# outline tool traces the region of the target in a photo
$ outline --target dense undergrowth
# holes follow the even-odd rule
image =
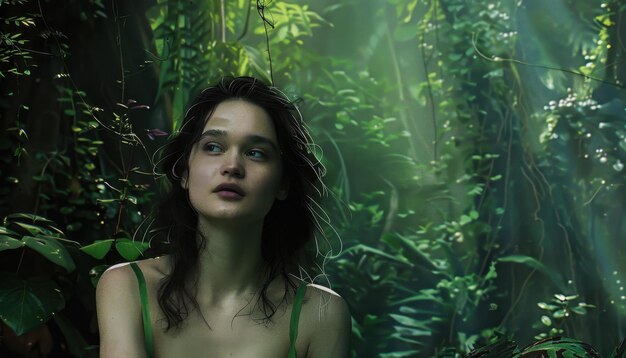
[[[625,106],[626,61],[626,6],[617,1],[560,0],[552,2],[432,0],[344,1],[218,1],[214,2],[66,0],[64,7],[47,0],[5,0],[0,2],[0,121],[2,125],[0,211],[0,316],[5,352],[21,350],[13,333],[51,338],[39,345],[58,355],[96,356],[98,341],[94,310],[94,286],[99,274],[109,265],[155,254],[150,247],[150,209],[162,191],[158,167],[158,150],[167,135],[175,131],[190,97],[221,75],[256,75],[284,89],[299,104],[329,170],[325,181],[332,191],[324,205],[332,226],[318,240],[329,282],[349,303],[353,319],[352,354],[357,357],[459,356],[491,343],[498,354],[524,356],[508,339],[523,345],[554,336],[567,336],[572,340],[544,341],[531,349],[557,350],[569,346],[579,356],[594,356],[575,340],[589,343],[604,355],[622,356],[615,348],[626,335],[626,315],[624,222],[626,143]]]

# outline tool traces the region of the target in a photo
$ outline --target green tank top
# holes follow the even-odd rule
[[[149,307],[147,289],[144,275],[136,263],[132,262],[130,265],[134,272],[138,281],[141,304],[141,308],[147,357],[152,358],[154,357],[153,346],[153,340]],[[306,284],[301,284],[298,288],[294,300],[292,310],[289,333],[290,339],[290,345],[288,358],[296,358],[295,342],[298,334],[298,325],[299,317],[304,296],[307,288]]]

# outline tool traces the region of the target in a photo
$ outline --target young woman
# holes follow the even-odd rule
[[[312,154],[310,138],[295,106],[278,90],[250,77],[226,78],[202,92],[186,114],[180,132],[166,146],[161,164],[171,184],[170,192],[158,209],[156,226],[164,232],[170,254],[129,264],[115,265],[102,275],[97,288],[97,309],[100,332],[100,357],[297,357],[347,357],[351,324],[350,315],[345,301],[330,289],[298,280],[300,264],[307,264],[307,248],[316,227],[313,201],[322,191],[320,179],[324,168]]]

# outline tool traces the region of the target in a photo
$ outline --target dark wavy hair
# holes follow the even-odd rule
[[[265,279],[257,302],[264,315],[264,322],[269,323],[277,308],[267,296],[267,289],[274,278],[281,276],[285,278],[285,292],[279,305],[287,300],[289,290],[295,293],[296,285],[291,274],[298,274],[301,265],[309,265],[314,261],[307,244],[313,240],[317,224],[316,218],[317,206],[316,201],[325,191],[321,178],[325,172],[325,168],[314,154],[314,146],[309,133],[295,104],[281,91],[252,77],[224,77],[214,85],[204,90],[193,102],[185,115],[179,131],[165,145],[160,162],[161,170],[167,177],[169,184],[168,192],[157,208],[154,226],[161,237],[161,251],[172,255],[172,265],[170,273],[161,281],[158,292],[158,302],[165,315],[166,329],[179,328],[188,315],[191,308],[199,308],[195,295],[199,250],[210,238],[201,237],[200,243],[196,239],[198,214],[191,205],[187,190],[181,187],[180,182],[184,172],[188,170],[188,160],[193,146],[198,140],[209,117],[220,102],[235,99],[244,100],[261,107],[267,112],[275,127],[284,175],[289,179],[289,194],[285,200],[276,200],[265,218],[262,233],[261,253],[266,266]]]

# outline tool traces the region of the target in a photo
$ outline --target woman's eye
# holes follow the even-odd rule
[[[222,148],[218,145],[214,143],[208,143],[203,146],[204,151],[211,152],[221,152],[222,150]]]
[[[253,158],[256,159],[264,159],[267,157],[265,153],[259,150],[254,149],[249,151],[248,152],[248,156]]]

